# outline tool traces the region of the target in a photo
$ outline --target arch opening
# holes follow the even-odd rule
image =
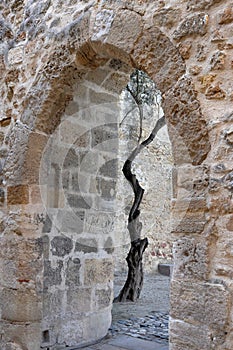
[[[30,323],[31,336],[20,340],[22,345],[34,350],[35,345],[52,348],[57,344],[73,346],[101,338],[109,327],[111,319],[112,279],[112,238],[109,231],[114,220],[112,202],[115,195],[116,156],[119,146],[116,141],[119,130],[115,119],[120,107],[117,102],[118,95],[127,82],[133,68],[142,69],[157,82],[164,96],[164,112],[167,118],[176,169],[175,176],[178,180],[177,198],[173,202],[174,211],[178,212],[174,233],[181,237],[176,247],[175,256],[179,256],[185,244],[193,244],[192,239],[182,237],[184,233],[202,232],[204,223],[202,216],[189,214],[190,203],[205,196],[205,185],[198,181],[207,168],[201,165],[209,150],[205,128],[205,124],[191,79],[182,76],[185,70],[184,64],[176,49],[161,31],[150,28],[144,33],[133,33],[132,50],[128,52],[123,41],[113,44],[114,26],[103,36],[85,38],[81,44],[71,37],[66,44],[55,49],[41,70],[45,72],[45,76],[39,73],[24,102],[24,112],[20,122],[16,123],[13,131],[12,154],[17,154],[16,159],[9,157],[6,167],[9,212],[18,205],[20,211],[16,242],[25,246],[22,251],[31,249],[26,265],[30,265],[31,255],[37,263],[30,278],[33,282],[30,292],[24,294],[28,283],[24,277],[11,277],[17,284],[17,294],[10,293],[11,286],[6,281],[5,291],[7,302],[3,312],[6,330],[9,324],[17,331],[20,327],[12,322]],[[14,307],[18,308],[20,304],[30,306],[27,313],[19,319],[14,318]],[[87,220],[86,213],[95,205],[99,215],[93,212]],[[190,95],[190,107],[182,99],[182,93]],[[173,292],[178,294],[180,286],[174,282]],[[18,194],[16,202],[11,196],[13,192]],[[4,237],[4,244],[10,244],[9,238]],[[185,117],[188,113],[192,116],[188,123]],[[178,265],[175,271],[178,277],[180,271]],[[177,314],[173,303],[174,320]],[[60,53],[64,61],[55,57]],[[18,153],[18,139],[22,147]],[[23,258],[19,256],[17,261],[19,265]],[[176,137],[176,129],[182,138]],[[12,313],[8,304],[13,305]],[[189,183],[190,176],[195,179]],[[190,185],[192,195],[190,201]],[[7,337],[4,342],[10,342]],[[104,219],[100,219],[100,212]]]

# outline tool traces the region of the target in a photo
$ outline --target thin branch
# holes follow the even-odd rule
[[[140,142],[142,135],[142,129],[143,113],[143,109],[142,104],[138,97],[138,82],[137,85],[137,95],[135,95],[131,89],[130,90],[129,83],[126,87],[127,91],[130,93],[134,100],[139,110],[139,120],[140,124],[139,129],[138,144]]]
[[[124,121],[130,113],[134,111],[136,107],[135,105],[133,108],[128,111],[120,123],[119,126],[123,126],[122,125]]]

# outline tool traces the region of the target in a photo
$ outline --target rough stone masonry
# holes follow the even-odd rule
[[[173,250],[175,263],[171,287],[170,350],[231,350],[233,346],[232,293],[233,232],[232,167],[233,143],[233,54],[233,4],[231,0],[182,0],[176,1],[128,0],[84,0],[80,1],[66,0],[2,0],[0,6],[0,76],[1,80],[0,151],[1,186],[0,195],[1,217],[0,264],[0,312],[1,318],[0,341],[2,350],[38,350],[42,348],[56,349],[60,346],[74,346],[98,339],[105,335],[111,321],[113,270],[112,250],[114,246],[112,234],[117,203],[114,198],[117,175],[119,95],[128,82],[130,72],[137,68],[147,73],[155,82],[162,94],[164,113],[167,121],[174,161],[172,211],[172,233],[175,242]]]

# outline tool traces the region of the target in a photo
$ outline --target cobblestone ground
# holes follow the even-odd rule
[[[168,334],[169,296],[170,278],[159,274],[145,274],[143,289],[139,300],[135,303],[130,302],[124,303],[114,303],[112,311],[112,324],[106,337],[101,341],[84,348],[82,349],[89,350],[137,350],[141,349],[146,350],[168,350]],[[116,275],[114,283],[114,294],[117,296],[125,281],[127,275]]]
[[[147,340],[165,343],[168,343],[168,330],[169,308],[169,296],[170,278],[159,274],[149,274],[145,275],[143,288],[140,299],[135,303],[113,303],[112,316],[113,318],[112,325],[109,331],[113,336],[117,334],[124,334]],[[126,275],[116,275],[114,283],[114,292],[116,296],[123,285],[126,278]]]

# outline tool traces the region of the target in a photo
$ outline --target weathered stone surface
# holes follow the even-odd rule
[[[7,191],[7,200],[9,205],[28,204],[29,200],[29,187],[26,185],[18,185],[16,186],[8,186]]]
[[[112,200],[115,198],[116,194],[116,181],[112,180],[107,180],[99,178],[97,179],[99,194],[100,192],[101,197],[107,200]]]
[[[187,8],[189,11],[196,10],[201,10],[208,9],[212,6],[221,2],[223,0],[188,0],[187,7]]]
[[[174,278],[189,279],[195,280],[193,279],[205,280],[208,278],[209,268],[207,259],[208,253],[207,249],[208,249],[206,241],[200,241],[198,242],[194,239],[183,238],[176,241],[173,248],[174,259],[178,262],[174,267],[173,274],[174,272]]]
[[[132,55],[132,59],[137,62],[137,66],[143,70],[151,77],[155,80],[158,87],[163,93],[169,89],[179,78],[184,73],[185,69],[183,61],[178,51],[172,44],[168,38],[157,28],[150,28],[144,32],[136,44]],[[149,61],[146,57],[150,57]]]
[[[172,319],[170,323],[170,345],[172,350],[199,350],[197,349],[209,350],[212,342],[211,336],[210,336],[208,327],[205,326],[200,329],[199,324],[198,326],[178,320],[174,320]]]
[[[67,308],[67,312],[71,313],[71,315],[76,313],[87,312],[91,310],[91,297],[92,289],[90,288],[77,288],[77,284],[76,283],[76,288],[74,290],[70,288],[67,294],[67,300],[68,304]]]
[[[170,138],[173,145],[173,153],[175,164],[181,164],[186,161],[191,160],[192,164],[196,165],[202,163],[207,156],[210,149],[210,145],[206,123],[200,108],[200,103],[197,98],[197,93],[191,80],[185,77],[180,80],[176,85],[173,90],[168,93],[164,101],[163,106],[168,124]],[[188,105],[185,96],[189,99]],[[181,146],[183,144],[183,148],[181,154]],[[175,149],[179,150],[177,153]]]
[[[101,166],[99,170],[99,174],[105,177],[116,178],[118,173],[118,164],[117,159],[113,159],[108,161],[103,165]]]
[[[233,13],[232,6],[231,8],[230,6],[226,8],[223,12],[224,13],[221,13],[218,23],[222,25],[225,24],[227,24],[233,22]]]
[[[110,306],[104,305],[105,299],[109,301],[109,286],[112,280],[111,269],[101,258],[112,252],[115,215],[107,214],[116,210],[116,202],[107,200],[112,188],[105,186],[117,180],[118,166],[109,150],[97,149],[101,143],[91,144],[91,130],[99,124],[99,115],[105,123],[116,122],[119,111],[113,103],[128,80],[128,75],[135,67],[148,72],[162,92],[177,171],[177,182],[173,190],[177,200],[173,207],[178,237],[175,254],[176,267],[172,306],[171,345],[173,350],[232,349],[232,308],[227,288],[232,295],[232,266],[231,217],[233,210],[232,195],[232,136],[230,111],[233,93],[232,88],[231,30],[232,20],[232,4],[222,0],[154,1],[31,1],[27,2],[10,0],[1,2],[0,39],[0,71],[1,75],[0,122],[0,181],[2,186],[0,226],[2,234],[0,252],[0,282],[2,315],[13,319],[2,323],[1,346],[34,350],[45,345],[49,348],[72,346],[104,336],[110,323]],[[156,143],[151,153],[146,151],[142,163],[149,159],[153,168],[152,154],[162,155],[161,147]],[[61,236],[61,230],[74,240],[65,249],[56,239]],[[119,216],[123,224],[117,228],[125,233],[126,227],[124,213],[131,198],[127,198]],[[69,216],[69,205],[83,217],[77,230],[74,216]],[[209,174],[208,166],[212,164],[224,164],[226,170]],[[144,206],[153,208],[152,188],[157,182],[156,175]],[[37,298],[37,291],[41,297],[44,282],[43,318],[35,306],[43,300]],[[200,164],[205,160],[207,167],[190,172],[186,164]],[[47,135],[56,142],[48,150],[42,165],[41,158],[48,141]],[[154,257],[167,241],[152,242]],[[41,334],[49,330],[51,344],[41,344]],[[99,251],[86,249],[86,240],[89,236]],[[62,171],[62,164],[68,149],[75,151],[66,158],[66,169]],[[110,102],[104,113],[96,111],[104,102]],[[47,205],[52,210],[51,223],[45,215]],[[84,181],[75,177],[78,165]],[[156,212],[150,211],[148,222],[152,222]],[[97,178],[101,178],[99,190],[105,198],[99,197]],[[12,322],[15,314],[21,318],[22,322]],[[114,158],[121,158],[115,145]],[[156,225],[149,229],[151,236],[157,229]],[[33,239],[23,243],[23,238],[30,235]],[[132,126],[132,134],[137,134],[135,122]],[[142,177],[142,182],[148,184],[147,177]],[[116,199],[121,203],[124,193]],[[194,83],[188,83],[190,73]],[[92,114],[89,109],[91,103],[94,107]],[[81,197],[78,193],[84,193],[88,196]],[[161,181],[158,191],[164,186]],[[162,172],[168,171],[164,165]],[[196,199],[206,196],[205,200]]]
[[[77,240],[75,247],[75,252],[83,252],[84,254],[89,253],[97,253],[98,249],[98,245],[96,240],[94,239],[83,238],[82,240],[81,238]]]
[[[153,17],[153,24],[158,27],[162,27],[164,26],[170,28],[172,28],[176,21],[176,18],[179,18],[181,14],[179,9],[175,9],[171,7],[169,8],[163,8],[157,11],[156,12]]]
[[[42,316],[42,307],[41,300],[38,296],[33,288],[22,288],[17,290],[9,289],[4,288],[1,294],[1,301],[5,303],[2,304],[2,319],[14,322],[31,322],[40,321]]]
[[[189,36],[194,34],[205,35],[207,31],[208,17],[208,15],[204,13],[199,14],[190,16],[182,22],[175,32],[174,30],[173,38],[177,40],[184,37]]]
[[[23,168],[23,174],[26,181],[30,184],[38,184],[39,180],[40,172],[40,168],[42,153],[43,152],[48,140],[46,136],[38,133],[31,133],[29,136],[27,154],[26,152]]]
[[[224,90],[220,87],[220,83],[216,83],[215,85],[210,85],[207,89],[205,94],[206,98],[212,100],[212,99],[221,100],[225,98],[226,96],[226,94]]]
[[[111,237],[108,237],[104,244],[104,250],[109,254],[113,253],[114,249],[114,245],[113,241]]]
[[[76,149],[69,149],[69,150],[64,160],[63,166],[65,169],[68,168],[78,168],[80,164],[79,157],[75,150]]]
[[[92,147],[94,147],[98,146],[98,149],[104,149],[104,151],[106,147],[102,146],[102,148],[100,148],[101,144],[110,140],[113,140],[117,138],[117,133],[112,131],[110,127],[108,129],[108,125],[103,126],[97,128],[93,128],[91,131],[92,139]],[[112,141],[110,144],[112,145]],[[109,145],[109,144],[110,143],[106,144]],[[108,150],[107,148],[106,150]]]
[[[179,47],[179,51],[183,59],[185,59],[185,60],[190,58],[191,53],[190,51],[192,46],[192,42],[190,41],[185,41],[187,42],[180,43],[178,49]]]
[[[56,256],[63,257],[71,252],[71,251],[73,247],[73,243],[71,239],[67,237],[61,236],[56,236],[51,240],[52,254]]]
[[[61,231],[61,232],[66,233],[72,233],[80,234],[83,230],[83,224],[85,215],[84,211],[80,210],[81,211],[65,210],[61,210],[58,216],[57,220],[57,224]]]
[[[113,298],[112,291],[113,290],[109,287],[105,288],[107,289],[97,289],[95,292],[95,296],[97,304],[97,308],[104,308],[110,306],[111,303]]]
[[[66,272],[66,279],[65,283],[66,285],[71,287],[72,288],[76,288],[79,284],[80,286],[80,266],[81,268],[80,260],[77,258],[73,258],[75,259],[69,259],[68,262]]]
[[[107,283],[111,277],[113,273],[113,263],[111,259],[104,259],[100,260],[94,259],[86,259],[85,262],[85,270],[84,281],[85,285],[94,285],[98,283]]]
[[[210,64],[211,66],[211,70],[219,70],[224,68],[226,54],[225,53],[221,51],[216,51],[218,52],[215,52],[211,58]]]
[[[85,209],[90,209],[92,205],[92,199],[90,196],[84,195],[68,194],[67,200],[70,207],[74,208]]]
[[[40,322],[28,323],[26,327],[25,324],[20,323],[9,326],[11,325],[7,322],[1,322],[1,328],[3,335],[1,340],[2,342],[1,346],[6,346],[4,349],[8,350],[7,346],[9,346],[9,350],[21,350],[26,347],[30,350],[36,349],[35,347],[39,349],[41,342],[41,326]]]
[[[45,219],[44,224],[42,229],[42,233],[49,233],[51,231],[52,227],[52,216],[47,214]]]
[[[172,317],[187,322],[202,324],[203,321],[209,327],[214,330],[224,330],[227,324],[227,317],[228,310],[229,294],[223,284],[219,283],[220,284],[185,282],[180,282],[173,280],[172,284],[171,299],[171,305],[172,309],[171,314]],[[182,305],[176,303],[177,298],[182,298],[183,301]]]

